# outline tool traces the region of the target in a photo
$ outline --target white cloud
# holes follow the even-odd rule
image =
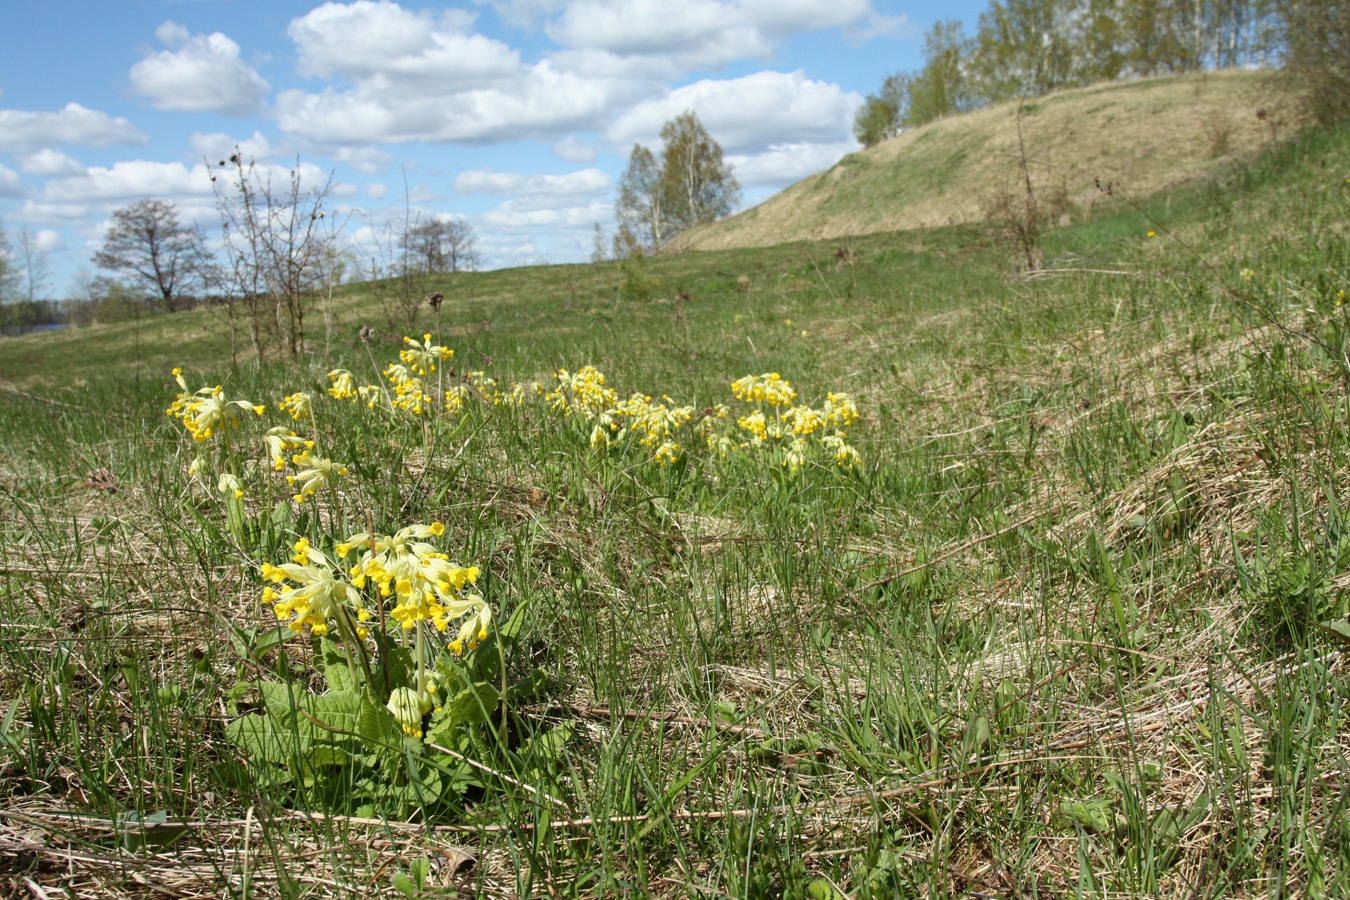
[[[56,231],[48,229],[42,229],[31,235],[33,249],[40,253],[51,253],[65,248],[65,243],[63,239]]]
[[[366,194],[373,199],[381,199],[387,196],[389,192],[388,184],[378,183],[373,183],[367,184],[365,188]]]
[[[51,148],[45,148],[35,153],[29,154],[20,158],[20,166],[25,173],[47,177],[59,177],[82,174],[85,169],[78,161],[59,151]]]
[[[460,194],[483,193],[502,195],[513,194],[539,198],[576,197],[610,190],[611,181],[608,175],[598,169],[591,168],[562,175],[529,175],[518,173],[498,172],[486,169],[461,172],[454,180],[453,189]]]
[[[14,110],[0,110],[0,152],[20,153],[33,151],[58,143],[97,146],[121,144],[144,144],[149,139],[126,118],[113,118],[104,113],[84,107],[76,103],[69,103],[58,112],[33,112]]]
[[[440,14],[409,11],[388,0],[359,0],[350,4],[328,2],[291,22],[287,32],[298,48],[300,73],[326,78],[336,75],[355,80],[377,77],[420,85],[430,78],[449,79],[461,87],[482,86],[514,75],[521,67],[518,53],[499,41],[468,32],[473,17],[463,10],[450,10]]]
[[[343,163],[364,174],[375,175],[380,173],[398,160],[392,155],[374,148],[364,147],[339,147],[329,154],[337,161]]]
[[[156,37],[171,49],[150,55],[132,67],[129,77],[137,93],[148,97],[155,109],[194,112],[211,112],[240,116],[255,113],[262,108],[269,85],[254,69],[240,59],[240,46],[221,32],[193,36],[182,26],[170,21],[163,24],[156,30]]]
[[[83,176],[48,182],[42,194],[42,201],[57,203],[82,203],[102,201],[136,200],[149,197],[211,196],[212,188],[208,170],[202,163],[189,168],[178,162],[167,163],[136,160],[115,163],[111,168],[89,167]]]
[[[24,192],[22,182],[18,174],[0,163],[0,197],[17,197],[22,196]]]
[[[855,141],[819,144],[804,143],[776,146],[762,153],[751,155],[728,155],[725,161],[732,166],[736,178],[744,188],[768,188],[779,189],[831,167],[847,154],[858,149]]]
[[[590,80],[561,72],[546,61],[523,71],[511,85],[447,93],[445,84],[431,82],[423,89],[388,92],[385,80],[376,78],[347,91],[326,90],[318,95],[295,90],[283,92],[277,100],[277,121],[283,130],[311,142],[356,145],[417,142],[474,144],[543,137],[591,127],[632,91],[632,86],[619,81]]]
[[[676,10],[665,0],[631,0],[622,4],[601,0],[581,0],[571,4],[547,29],[549,35],[565,47],[599,49],[621,56],[661,57],[684,67],[718,67],[739,59],[769,56],[777,42],[794,33],[845,26],[875,15],[870,0],[834,0],[825,4],[817,0],[684,0]]]
[[[571,135],[552,144],[551,150],[555,156],[567,162],[578,164],[585,164],[593,162],[598,156],[601,149],[597,142],[581,139]]]
[[[255,130],[249,139],[237,139],[223,133],[193,133],[189,140],[195,156],[211,161],[214,165],[227,160],[238,150],[244,160],[266,161],[272,158],[274,151],[269,139],[259,131]]]
[[[460,10],[441,13],[408,10],[388,0],[359,0],[351,4],[327,3],[292,21],[287,31],[296,46],[302,72],[331,81],[320,91],[293,89],[282,92],[276,102],[277,122],[285,132],[311,143],[360,147],[381,143],[476,143],[556,137],[575,130],[593,130],[614,110],[651,91],[650,82],[617,73],[621,62],[582,54],[530,63],[523,62],[518,52],[498,40],[471,32],[472,18]]]
[[[528,228],[591,227],[594,222],[613,218],[612,205],[597,202],[583,206],[574,206],[552,209],[531,208],[526,204],[516,201],[509,201],[479,217],[484,225],[495,228]]]
[[[653,148],[658,145],[661,125],[687,110],[693,110],[709,133],[728,151],[757,152],[775,145],[795,143],[836,143],[850,136],[853,115],[863,98],[834,84],[807,79],[801,71],[789,73],[765,71],[730,80],[703,80],[677,89],[658,99],[639,103],[614,123],[606,135],[616,146],[626,148],[637,142]]]

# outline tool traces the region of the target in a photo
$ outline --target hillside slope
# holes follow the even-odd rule
[[[1044,201],[1060,201],[1064,208],[1086,213],[1100,194],[1095,181],[1112,182],[1136,198],[1196,178],[1208,176],[1235,159],[1249,158],[1275,138],[1286,138],[1299,123],[1295,101],[1275,72],[1225,71],[1106,84],[1049,95],[1022,104],[1021,130],[1034,188]],[[678,250],[747,247],[979,221],[998,194],[1016,190],[1018,178],[1018,103],[1009,103],[938,121],[847,157],[828,170],[801,181],[754,208],[686,234],[676,244]]]

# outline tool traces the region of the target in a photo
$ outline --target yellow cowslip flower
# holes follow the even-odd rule
[[[179,419],[196,442],[204,442],[212,438],[224,427],[237,427],[240,421],[239,410],[251,410],[260,417],[265,410],[265,406],[253,404],[245,400],[226,400],[221,386],[203,388],[189,395],[187,384],[181,374],[181,369],[174,369],[173,374],[181,390],[166,412],[169,416]]]
[[[298,490],[292,498],[297,502],[301,502],[312,497],[320,490],[332,485],[338,476],[345,476],[349,473],[346,465],[311,455],[307,450],[292,458],[297,466],[303,466],[295,475],[287,476],[287,481]]]
[[[746,416],[740,417],[737,421],[738,426],[752,435],[754,444],[761,444],[769,438],[768,427],[768,421],[763,412],[755,412]]]
[[[299,436],[285,425],[270,428],[265,435],[264,440],[274,469],[279,472],[284,469],[286,462],[286,455],[293,450],[312,448],[313,442]]]
[[[279,405],[281,410],[289,413],[293,420],[297,420],[312,418],[312,406],[310,394],[303,392],[296,392],[283,399]]]
[[[860,454],[852,447],[846,443],[846,433],[842,431],[836,431],[821,438],[820,442],[832,455],[837,465],[844,466],[859,466],[863,463]]]
[[[358,620],[369,619],[369,612],[362,607],[360,592],[341,575],[336,563],[301,539],[296,542],[291,562],[276,566],[266,563],[261,565],[261,576],[270,584],[263,590],[262,601],[272,605],[278,621],[288,622],[288,627],[298,633],[308,626],[312,633],[319,636],[327,634],[330,623],[344,606],[356,613]]]
[[[1242,268],[1239,273],[1242,281],[1249,282],[1254,279],[1256,274],[1255,271],[1249,268]]]
[[[431,343],[432,337],[431,333],[425,333],[421,343],[406,335],[403,340],[407,346],[400,353],[400,359],[410,367],[413,373],[419,376],[429,376],[435,372],[437,363],[449,359],[453,356],[453,350]]]
[[[392,535],[355,534],[336,547],[336,554],[343,559],[360,550],[361,555],[350,570],[353,585],[364,587],[368,580],[376,585],[380,596],[397,598],[390,616],[405,629],[412,629],[420,622],[427,622],[444,634],[453,620],[469,616],[451,650],[461,653],[466,641],[471,649],[485,638],[492,616],[491,609],[479,595],[465,592],[479,578],[480,568],[459,566],[424,539],[444,535],[444,526],[440,523],[408,526]]]
[[[218,480],[218,488],[219,492],[233,499],[242,499],[245,495],[240,479],[232,473],[227,472],[221,474]]]
[[[405,734],[418,738],[423,737],[422,722],[425,714],[417,691],[409,687],[399,687],[392,691],[386,706],[400,726]]]
[[[353,375],[350,371],[343,369],[333,369],[326,376],[333,382],[327,391],[334,399],[356,399],[358,395]]]
[[[776,372],[756,376],[747,376],[732,383],[731,387],[734,396],[744,401],[757,403],[763,402],[773,406],[789,406],[798,395],[789,382],[785,380]]]
[[[672,465],[678,460],[681,453],[681,449],[679,444],[667,441],[659,446],[656,450],[654,457],[654,461],[660,466],[665,466]]]
[[[855,403],[848,394],[829,392],[824,409],[825,417],[830,425],[847,427],[857,421],[860,416]]]
[[[357,392],[361,401],[365,402],[368,408],[373,409],[378,405],[385,395],[378,385],[364,385],[357,388]]]
[[[1148,231],[1146,236],[1149,238],[1153,238],[1156,237],[1156,232],[1152,230]]]
[[[785,450],[782,459],[783,466],[794,472],[798,470],[805,462],[808,449],[805,441],[799,437],[795,437]]]
[[[470,650],[476,649],[479,643],[487,638],[492,616],[492,609],[484,602],[480,596],[471,594],[464,598],[470,608],[465,610],[471,613],[462,624],[456,638],[449,645],[449,649],[457,655],[462,654],[466,646]]]
[[[431,398],[427,393],[425,385],[421,378],[415,376],[408,367],[395,363],[387,365],[384,375],[394,388],[393,407],[419,415],[425,411],[430,412]]]
[[[792,434],[800,436],[810,435],[825,426],[827,419],[824,413],[806,405],[800,405],[788,409],[783,415],[784,422],[790,429]]]
[[[605,375],[589,364],[574,374],[563,369],[554,374],[559,383],[554,390],[545,394],[545,399],[555,411],[571,414],[595,415],[615,405],[618,394],[606,386]]]

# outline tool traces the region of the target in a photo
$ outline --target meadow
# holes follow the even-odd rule
[[[329,897],[512,896],[810,897],[1343,896],[1350,894],[1349,537],[1345,475],[1350,466],[1350,130],[1311,131],[1207,179],[1144,197],[1104,191],[1088,218],[1041,236],[1042,268],[1030,274],[979,224],[626,261],[447,276],[442,305],[398,322],[372,285],[348,285],[314,312],[305,358],[258,363],[232,349],[217,309],[0,341],[0,890],[7,896]]]

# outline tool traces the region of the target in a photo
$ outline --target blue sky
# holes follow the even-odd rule
[[[921,65],[922,34],[938,18],[959,18],[971,31],[984,2],[919,3],[861,0],[467,0],[457,5],[375,0],[320,4],[250,0],[46,0],[8,18],[0,36],[0,218],[13,246],[23,231],[48,262],[44,296],[76,295],[114,210],[149,196],[170,201],[212,236],[219,228],[205,159],[224,159],[236,143],[260,164],[285,172],[299,159],[311,184],[333,178],[332,202],[353,252],[368,259],[385,224],[404,217],[405,195],[415,217],[461,217],[473,226],[486,267],[588,259],[594,222],[612,232],[615,188],[635,141],[657,148],[661,123],[691,108],[722,145],[742,185],[746,207],[856,150],[850,131],[855,107],[889,74]]]

